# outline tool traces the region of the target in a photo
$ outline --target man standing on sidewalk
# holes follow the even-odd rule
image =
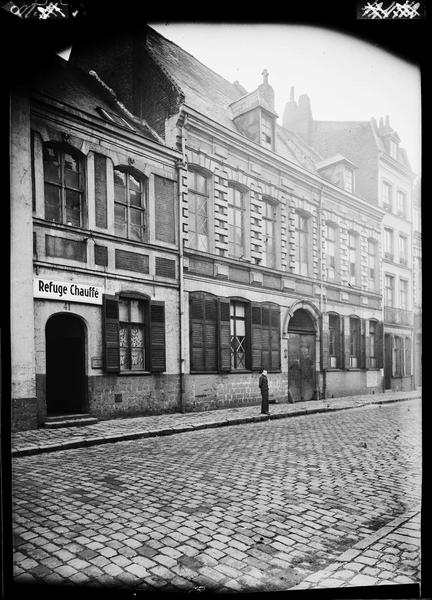
[[[259,380],[259,385],[261,392],[262,399],[261,408],[261,413],[264,414],[269,415],[269,390],[267,374],[267,370],[262,370]]]

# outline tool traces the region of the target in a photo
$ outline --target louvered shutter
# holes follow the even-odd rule
[[[231,368],[231,347],[230,324],[230,301],[224,298],[219,298],[218,305],[218,310],[219,350],[219,372],[228,372]]]
[[[95,152],[94,157],[94,170],[95,192],[95,223],[97,227],[103,228],[107,228],[107,184],[106,161],[106,157]]]
[[[120,369],[119,327],[119,305],[117,297],[104,294],[103,297],[103,363],[105,372],[119,373]]]
[[[198,372],[205,370],[204,339],[204,335],[203,331],[204,327],[204,298],[203,294],[190,294],[189,299],[190,336],[190,353],[191,371]]]
[[[150,306],[150,363],[152,372],[164,372],[166,369],[166,355],[165,332],[165,302],[151,301]]]
[[[162,241],[170,243],[175,243],[175,198],[176,190],[174,181],[155,175],[154,178],[155,200],[155,235],[156,239]]]
[[[359,331],[360,337],[359,343],[360,347],[359,365],[360,369],[366,369],[366,345],[367,341],[366,336],[366,326],[365,319],[361,318],[360,323]]]
[[[280,325],[280,307],[272,307],[270,320],[271,326],[271,337],[270,341],[271,345],[271,371],[280,371],[281,367],[281,348]]]
[[[379,322],[376,326],[376,339],[377,337],[376,346],[377,368],[382,369],[384,362],[384,338],[383,323]]]
[[[205,364],[205,370],[210,371],[217,371],[217,364],[218,360],[217,353],[217,298],[207,297],[204,301],[204,324],[203,347],[203,352]]]
[[[262,358],[261,354],[262,346],[262,308],[260,304],[256,303],[251,303],[250,311],[251,309],[251,370],[258,371],[262,368]]]
[[[370,321],[366,320],[365,321],[365,364],[364,368],[369,370],[370,366]],[[377,333],[375,330],[375,340],[376,338]],[[374,322],[373,327],[375,324]]]
[[[322,369],[326,371],[329,367],[329,342],[330,338],[329,331],[329,320],[330,318],[328,314],[323,315],[321,337],[322,361]]]
[[[270,360],[271,352],[270,345],[271,323],[271,309],[267,306],[262,306],[262,353],[262,368],[267,370],[271,370],[271,364]]]

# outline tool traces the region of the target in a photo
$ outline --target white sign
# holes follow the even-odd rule
[[[378,384],[378,375],[377,371],[368,371],[366,373],[366,377],[367,381],[366,383],[367,387],[376,387]]]
[[[35,277],[34,280],[34,297],[39,298],[55,300],[60,300],[64,302],[76,302],[102,305],[103,288],[85,284],[81,284],[76,282],[64,282],[54,281],[48,278]]]

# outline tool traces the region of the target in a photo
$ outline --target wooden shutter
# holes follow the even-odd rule
[[[153,372],[164,372],[166,369],[165,318],[165,302],[151,301],[150,306],[150,370]]]
[[[118,373],[120,370],[120,356],[119,333],[119,305],[117,297],[104,294],[103,297],[103,359],[104,371]]]
[[[322,358],[322,370],[327,370],[329,367],[329,338],[330,340],[329,331],[329,327],[330,317],[328,314],[324,314],[322,320],[321,340]]]
[[[204,302],[203,347],[204,362],[206,371],[217,371],[218,362],[217,349],[217,299],[210,296],[205,298]]]
[[[379,321],[376,325],[376,350],[377,364],[377,368],[382,369],[384,364],[384,338],[383,323]]]
[[[174,212],[175,202],[175,182],[171,180],[155,175],[154,179],[155,193],[155,239],[170,243],[175,243],[175,216]]]
[[[190,333],[190,355],[191,371],[205,371],[204,354],[203,332],[204,310],[204,298],[203,294],[189,294],[189,311]]]
[[[219,372],[228,372],[231,368],[231,347],[230,324],[230,300],[223,298],[219,298],[218,304],[219,346]]]
[[[262,368],[271,371],[271,364],[270,360],[271,354],[270,342],[271,328],[271,311],[270,307],[264,305],[262,308],[262,349],[261,353],[262,357]]]
[[[262,367],[262,358],[261,354],[262,346],[262,306],[257,303],[251,303],[250,309],[251,311],[251,346],[250,344],[251,352],[251,370],[256,371],[260,370]]]
[[[280,324],[280,307],[273,306],[271,310],[270,320],[271,326],[270,342],[271,346],[271,357],[270,355],[271,369],[273,371],[280,371],[281,367],[281,347]]]
[[[366,336],[366,326],[365,319],[361,318],[359,323],[360,347],[359,365],[360,369],[366,369],[367,365],[366,364],[366,345],[367,341]]]
[[[103,228],[107,228],[107,184],[106,161],[106,157],[95,152],[94,157],[94,169],[95,191],[95,223],[97,227]]]
[[[411,361],[411,338],[406,336],[405,341],[405,375],[409,376],[412,374]]]

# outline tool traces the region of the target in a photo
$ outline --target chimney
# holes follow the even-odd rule
[[[386,115],[385,120],[385,126],[389,128],[390,126],[389,117],[390,116]]]
[[[384,125],[383,119],[384,118],[380,117],[379,122],[379,128],[382,129]]]
[[[298,104],[294,101],[294,88],[291,86],[290,95],[290,101],[286,104],[283,117],[283,126],[286,128],[303,137],[306,142],[310,141],[311,128],[313,121],[309,96],[304,94],[299,97]]]

